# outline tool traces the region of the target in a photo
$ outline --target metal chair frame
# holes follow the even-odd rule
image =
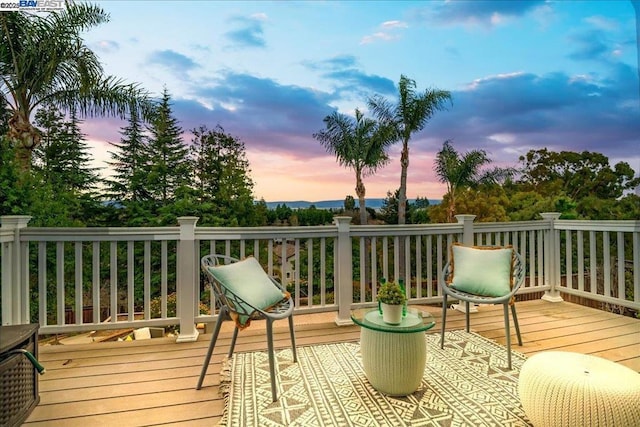
[[[211,275],[208,267],[232,263],[240,260],[232,257],[220,255],[208,255],[201,258],[201,268],[212,287],[218,312],[218,316],[201,372],[196,389],[201,389],[222,324],[226,320],[232,320],[230,313],[247,316],[252,320],[266,319],[266,327],[271,384],[272,398],[275,403],[277,396],[275,368],[275,358],[273,340],[273,321],[288,318],[292,347],[293,361],[297,362],[293,316],[294,303],[291,297],[284,299],[274,306],[266,310],[254,307],[227,289]],[[228,356],[232,356],[239,330],[237,323],[234,330]],[[287,290],[272,277],[269,277],[276,287],[284,292]],[[254,309],[249,312],[245,306],[249,306]]]
[[[465,303],[466,332],[470,331],[470,303],[479,304],[502,304],[504,309],[504,317],[506,337],[506,344],[508,355],[508,368],[512,370],[511,355],[511,340],[508,305],[510,305],[519,346],[523,346],[516,312],[515,303],[511,300],[524,282],[525,274],[525,269],[523,260],[520,254],[514,250],[514,258],[512,272],[513,287],[509,293],[503,296],[497,297],[490,297],[472,294],[460,291],[453,288],[447,284],[453,271],[451,268],[451,261],[448,261],[444,267],[439,283],[443,298],[441,339],[440,346],[444,348],[444,343],[448,297],[458,300]]]

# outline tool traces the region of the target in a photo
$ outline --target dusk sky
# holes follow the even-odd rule
[[[533,149],[603,152],[614,163],[624,160],[640,173],[640,104],[637,57],[636,18],[631,1],[329,1],[97,1],[111,17],[110,22],[84,34],[86,43],[97,53],[107,73],[141,85],[158,98],[165,86],[172,97],[174,114],[185,133],[185,142],[191,142],[190,130],[203,124],[212,130],[217,124],[244,142],[251,169],[255,197],[271,201],[343,199],[347,195],[355,195],[354,171],[341,167],[311,135],[324,127],[323,118],[335,110],[351,115],[356,107],[367,113],[367,97],[377,93],[395,102],[401,73],[415,80],[420,91],[430,88],[450,90],[454,102],[445,111],[437,112],[422,132],[415,134],[411,141],[407,197],[441,198],[446,191],[433,172],[434,156],[445,140],[452,140],[455,150],[485,149],[498,166],[518,166],[518,157]],[[124,121],[110,119],[87,119],[83,127],[98,166],[106,167],[108,142],[118,142]],[[382,197],[399,187],[399,144],[390,150],[391,164],[365,180],[368,197]]]

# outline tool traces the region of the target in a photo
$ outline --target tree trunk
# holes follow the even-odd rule
[[[16,156],[16,160],[21,170],[26,171],[30,170],[31,166],[32,151],[40,145],[41,137],[40,131],[31,124],[28,118],[24,116],[17,110],[8,121],[9,129],[7,133],[7,138],[14,144]]]
[[[362,225],[368,225],[368,214],[366,210],[366,191],[360,172],[356,170],[356,178],[357,184],[355,190],[359,201],[360,223]],[[370,239],[365,237],[365,248],[364,252],[365,256],[364,263],[364,272],[360,273],[361,281],[362,279],[367,286],[373,285],[369,283],[371,280],[369,255],[370,249]]]
[[[407,177],[409,161],[409,154],[408,139],[403,144],[403,149],[401,155],[401,177],[398,198],[398,224],[401,225],[406,224],[407,181]],[[399,242],[399,269],[396,279],[405,278],[405,261],[406,257],[405,250],[405,237],[400,235]],[[411,283],[408,279],[406,283]]]
[[[453,193],[449,193],[450,198],[447,209],[447,222],[451,223],[454,222],[455,208],[455,201]]]
[[[18,144],[15,149],[15,156],[16,162],[20,171],[25,172],[30,171],[31,167],[32,150],[24,147],[22,145]]]
[[[355,190],[359,201],[360,224],[365,226],[368,222],[368,217],[365,202],[366,204],[365,198],[366,190],[363,182],[359,173],[356,173],[356,181],[357,181]]]
[[[398,224],[406,224],[406,214],[407,188],[407,178],[409,162],[409,150],[408,143],[406,140],[403,144],[403,151],[402,149],[400,164],[401,162],[401,170],[400,185],[398,197]]]

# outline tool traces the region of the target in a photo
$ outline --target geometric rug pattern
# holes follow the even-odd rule
[[[479,335],[462,331],[448,331],[446,336],[444,350],[439,347],[439,334],[426,334],[427,360],[422,381],[417,391],[408,396],[392,397],[376,391],[369,383],[363,371],[359,343],[342,343],[297,347],[298,363],[293,363],[290,348],[276,351],[278,402],[272,402],[267,352],[237,353],[229,360],[221,377],[221,391],[226,401],[226,407],[220,425],[231,427],[242,426],[278,427],[287,426],[337,426],[371,427],[384,426],[530,426],[529,422],[520,404],[517,392],[518,375],[526,356],[512,351],[512,370],[507,369],[506,348]]]

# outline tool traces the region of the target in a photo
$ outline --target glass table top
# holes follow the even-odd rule
[[[428,312],[414,308],[408,307],[406,315],[402,320],[400,324],[395,325],[384,322],[378,308],[369,308],[354,310],[351,314],[351,318],[356,324],[369,329],[383,332],[400,333],[412,333],[424,331],[430,329],[435,325],[435,321],[432,315]]]

